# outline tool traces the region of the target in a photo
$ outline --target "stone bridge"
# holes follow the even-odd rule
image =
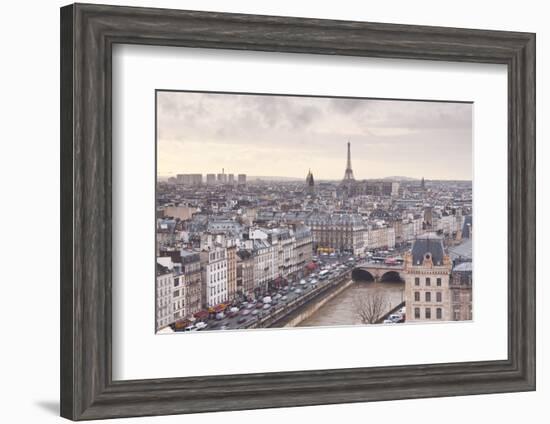
[[[405,280],[404,265],[400,264],[390,265],[382,263],[369,262],[365,262],[357,265],[352,272],[352,279],[355,281],[365,281],[388,282],[404,282]]]

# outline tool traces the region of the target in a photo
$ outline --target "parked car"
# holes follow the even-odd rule
[[[246,322],[248,320],[244,317],[240,317],[242,318],[239,318],[237,322],[238,324],[242,324]]]
[[[270,303],[266,303],[265,305],[264,303],[263,309],[265,310],[270,308],[271,307]]]
[[[201,321],[201,322],[196,323],[195,326],[197,330],[201,330],[207,327],[209,325],[206,323]]]
[[[215,319],[218,320],[223,320],[225,318],[225,314],[222,312],[220,312],[216,314]]]

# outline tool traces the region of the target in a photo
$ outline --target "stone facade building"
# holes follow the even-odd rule
[[[232,244],[227,247],[227,270],[228,292],[228,299],[233,300],[237,293],[237,249],[236,245]]]
[[[254,274],[255,262],[253,254],[250,250],[239,250],[237,253],[237,268],[236,272],[237,278],[237,293],[243,296],[248,297],[254,293],[255,282]]]
[[[358,214],[338,213],[330,214],[320,214],[313,214],[307,218],[305,224],[311,228],[313,238],[314,248],[327,248],[342,251],[347,251],[355,254],[363,252],[365,247],[364,238],[364,233],[366,229],[361,216]]]
[[[266,291],[269,283],[275,279],[277,275],[278,267],[276,245],[272,245],[267,239],[255,239],[253,242],[254,272],[254,290],[257,295]]]
[[[448,321],[452,319],[451,310],[450,278],[452,263],[444,248],[442,240],[432,234],[426,234],[414,241],[411,251],[404,256],[405,264],[405,287],[406,321]]]
[[[200,252],[201,262],[201,281],[202,285],[201,292],[201,302],[203,307],[213,307],[228,300],[228,287],[227,264],[226,248],[220,247],[214,247]]]
[[[463,262],[454,267],[451,274],[450,286],[451,308],[452,314],[450,319],[457,321],[472,320],[472,262]]]
[[[181,251],[181,263],[184,287],[184,317],[188,318],[192,317],[194,313],[198,312],[201,308],[201,293],[202,285],[200,256],[199,252]]]
[[[294,256],[295,266],[296,270],[302,270],[306,265],[312,261],[313,251],[313,239],[311,230],[307,227],[302,225],[294,225],[293,232],[295,240],[295,252]]]
[[[184,318],[185,318],[185,276],[181,273],[174,270],[172,294],[172,307],[173,311],[172,322],[175,322]]]
[[[388,226],[378,227],[368,229],[364,234],[365,236],[365,246],[367,249],[388,248],[394,248],[396,240],[395,233],[395,228]]]
[[[157,331],[169,325],[174,322],[173,318],[172,299],[173,295],[174,277],[172,272],[169,268],[157,263],[156,268],[156,331]]]
[[[281,277],[285,278],[296,271],[296,262],[295,258],[296,250],[296,241],[291,231],[287,228],[281,228],[270,231],[268,240],[274,245],[276,245],[276,260],[277,264],[276,277]]]

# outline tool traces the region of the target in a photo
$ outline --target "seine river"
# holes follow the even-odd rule
[[[374,283],[376,282],[356,282],[337,296],[331,299],[309,318],[301,322],[297,327],[312,326],[326,326],[353,325],[362,323],[354,310],[354,299],[372,290],[383,289],[386,293],[393,308],[403,301],[403,297],[404,283],[394,282]]]

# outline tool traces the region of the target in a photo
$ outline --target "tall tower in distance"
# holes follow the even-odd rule
[[[347,147],[347,163],[346,167],[343,181],[344,183],[348,182],[352,182],[355,181],[351,165],[351,156],[350,143],[348,140]]]
[[[313,195],[314,193],[314,180],[313,175],[311,172],[311,170],[309,170],[309,171],[306,178],[306,186],[307,192],[309,195]]]

